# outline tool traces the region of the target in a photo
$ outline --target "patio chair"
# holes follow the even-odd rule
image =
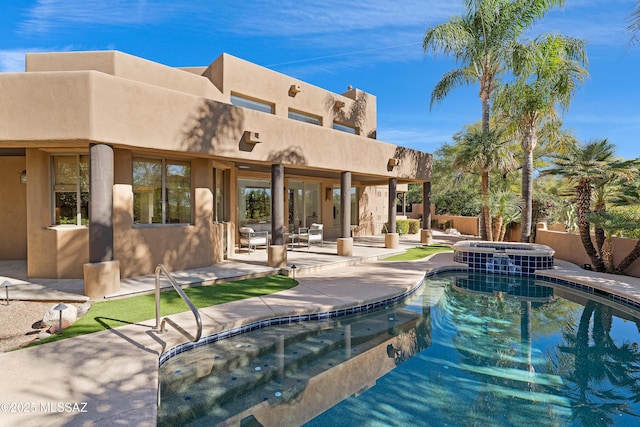
[[[268,231],[256,231],[249,227],[241,227],[239,230],[240,237],[239,242],[239,248],[241,251],[243,247],[247,247],[249,253],[256,250],[258,246],[264,246],[268,249],[269,244],[269,240]]]
[[[300,242],[306,242],[308,248],[313,244],[319,244],[323,247],[323,224],[312,223],[310,227],[303,227],[299,228],[298,238]]]

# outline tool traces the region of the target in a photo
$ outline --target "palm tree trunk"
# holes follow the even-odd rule
[[[604,229],[601,227],[596,225],[594,229],[595,238],[596,244],[596,249],[600,255],[604,258],[603,252],[606,238]],[[597,203],[594,210],[595,214],[606,214],[606,206],[602,203]]]
[[[482,184],[482,221],[483,225],[481,228],[481,240],[492,241],[492,234],[491,217],[489,209],[488,199],[490,186],[489,177],[489,171],[483,171],[481,176]],[[485,136],[490,131],[490,112],[489,97],[484,88],[481,88],[481,96],[480,94],[482,113],[482,131]]]
[[[635,261],[640,257],[640,240],[638,240],[636,244],[632,250],[620,263],[615,270],[617,274],[624,274],[624,270],[625,270]]]
[[[606,272],[609,273],[614,273],[614,269],[613,250],[611,237],[607,237],[604,241],[600,250],[600,253],[604,263]]]
[[[532,133],[529,133],[524,136],[522,146],[524,152],[522,166],[522,191],[523,207],[521,217],[521,242],[530,242],[532,223],[532,203],[533,181],[533,159],[534,137]]]
[[[583,246],[592,263],[597,271],[601,272],[605,272],[605,266],[603,260],[597,252],[592,242],[590,230],[590,223],[587,221],[586,216],[589,211],[591,200],[591,185],[589,181],[581,181],[579,185],[576,188],[576,199],[578,226],[579,232]]]
[[[495,221],[493,229],[493,235],[494,241],[501,241],[500,236],[503,222],[503,218],[502,214],[498,214],[496,218],[495,217]]]
[[[482,208],[484,227],[483,231],[484,235],[481,236],[482,240],[492,241],[493,237],[491,219],[490,211],[489,206],[489,190],[490,184],[488,171],[483,171],[481,176],[482,186]]]

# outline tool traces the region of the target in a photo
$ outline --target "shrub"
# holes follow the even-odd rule
[[[411,234],[416,234],[419,232],[420,228],[420,221],[417,219],[409,219],[408,222],[408,233]]]
[[[407,234],[409,230],[409,222],[410,221],[402,219],[404,220],[397,220],[396,224],[397,228],[397,232],[400,234]]]

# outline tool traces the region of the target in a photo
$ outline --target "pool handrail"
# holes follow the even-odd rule
[[[202,321],[200,313],[172,276],[162,264],[158,264],[155,270],[155,296],[156,324],[154,329],[158,332],[164,332],[166,323],[170,324],[175,329],[188,339],[193,342],[199,341],[202,333]],[[197,329],[195,337],[181,327],[174,321],[168,317],[164,317],[160,322],[160,294],[159,281],[160,273],[164,274],[177,292],[193,313],[197,324]]]

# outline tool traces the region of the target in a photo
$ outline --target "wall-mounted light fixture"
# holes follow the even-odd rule
[[[291,97],[295,97],[300,91],[301,93],[301,87],[298,85],[292,84],[289,89],[289,94]]]
[[[325,200],[327,200],[327,201],[332,199],[332,195],[333,191],[331,187],[327,187],[325,190]]]
[[[243,135],[244,142],[250,144],[262,143],[261,137],[259,132],[247,131],[245,131]]]
[[[399,165],[400,163],[400,159],[394,158],[390,158],[388,161],[388,166],[391,168],[393,168]]]
[[[27,175],[26,170],[24,170],[19,174],[20,178],[20,183],[22,184],[26,184],[27,182]]]
[[[344,101],[336,100],[334,106],[336,109],[340,109],[344,107],[345,106],[345,102]]]

